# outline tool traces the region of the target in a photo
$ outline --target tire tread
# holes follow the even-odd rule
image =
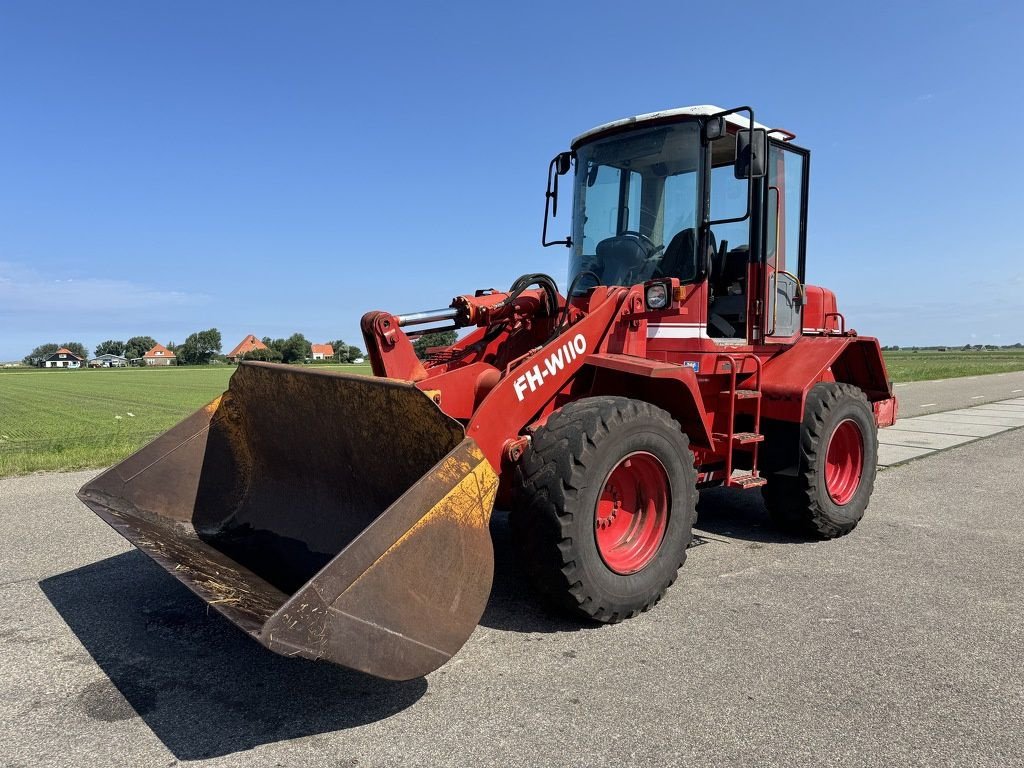
[[[578,400],[553,413],[545,424],[534,435],[531,444],[516,467],[517,504],[511,519],[513,537],[518,543],[527,575],[544,598],[553,605],[597,621],[615,623],[647,611],[659,601],[674,581],[686,558],[686,547],[681,548],[671,577],[639,607],[626,611],[601,604],[587,591],[580,566],[575,559],[576,547],[572,537],[575,502],[588,480],[588,471],[600,442],[631,420],[650,416],[681,432],[680,425],[666,412],[646,402],[622,397],[599,396]],[[690,493],[682,511],[689,531],[696,520],[696,493]],[[692,460],[682,462],[691,488],[696,486],[696,474]]]

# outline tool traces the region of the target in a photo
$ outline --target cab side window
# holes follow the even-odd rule
[[[766,325],[768,335],[787,339],[799,330],[801,319],[797,274],[799,267],[803,237],[802,220],[805,159],[802,154],[774,144],[769,153],[765,258],[768,266],[768,304],[769,316]]]

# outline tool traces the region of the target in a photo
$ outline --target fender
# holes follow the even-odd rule
[[[592,394],[620,395],[642,399],[667,411],[678,421],[691,443],[712,449],[711,420],[704,407],[695,372],[691,368],[666,362],[625,355],[608,353],[592,355],[586,365],[594,370]]]
[[[856,385],[863,390],[877,413],[888,410],[895,417],[895,400],[880,347],[876,339],[869,337],[839,336],[802,336],[789,349],[764,362],[762,378],[762,417],[796,423],[802,421],[806,397],[811,388],[819,382],[832,381]],[[885,407],[885,401],[893,401],[892,408]]]

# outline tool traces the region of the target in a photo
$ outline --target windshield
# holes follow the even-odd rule
[[[577,149],[573,225],[573,250],[569,273],[570,282],[583,273],[592,272],[603,285],[627,286],[661,277],[677,277],[682,283],[693,281],[698,273],[696,225],[698,221],[700,139],[699,124],[693,121],[628,133],[587,144]],[[575,293],[579,293],[596,284],[593,276],[580,277]]]

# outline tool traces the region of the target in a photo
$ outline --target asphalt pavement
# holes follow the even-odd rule
[[[895,391],[899,401],[899,414],[901,418],[948,411],[1010,399],[1024,397],[1024,371],[896,384]]]
[[[164,766],[193,761],[204,766],[569,765],[842,766],[1024,766],[1024,572],[1021,568],[1024,430],[1012,429],[880,472],[868,514],[852,535],[828,543],[798,540],[774,531],[757,493],[716,490],[702,494],[699,525],[703,544],[692,549],[677,583],[655,610],[616,626],[584,625],[546,613],[519,579],[509,552],[506,517],[497,513],[493,525],[498,567],[492,598],[477,630],[452,662],[426,678],[396,685],[339,668],[270,654],[227,623],[80,505],[73,492],[95,473],[39,474],[0,482],[0,766]],[[938,390],[911,385],[897,390],[910,406]],[[955,399],[990,386],[988,379],[948,394],[952,409],[971,404]],[[1019,398],[1000,383],[991,400]]]

